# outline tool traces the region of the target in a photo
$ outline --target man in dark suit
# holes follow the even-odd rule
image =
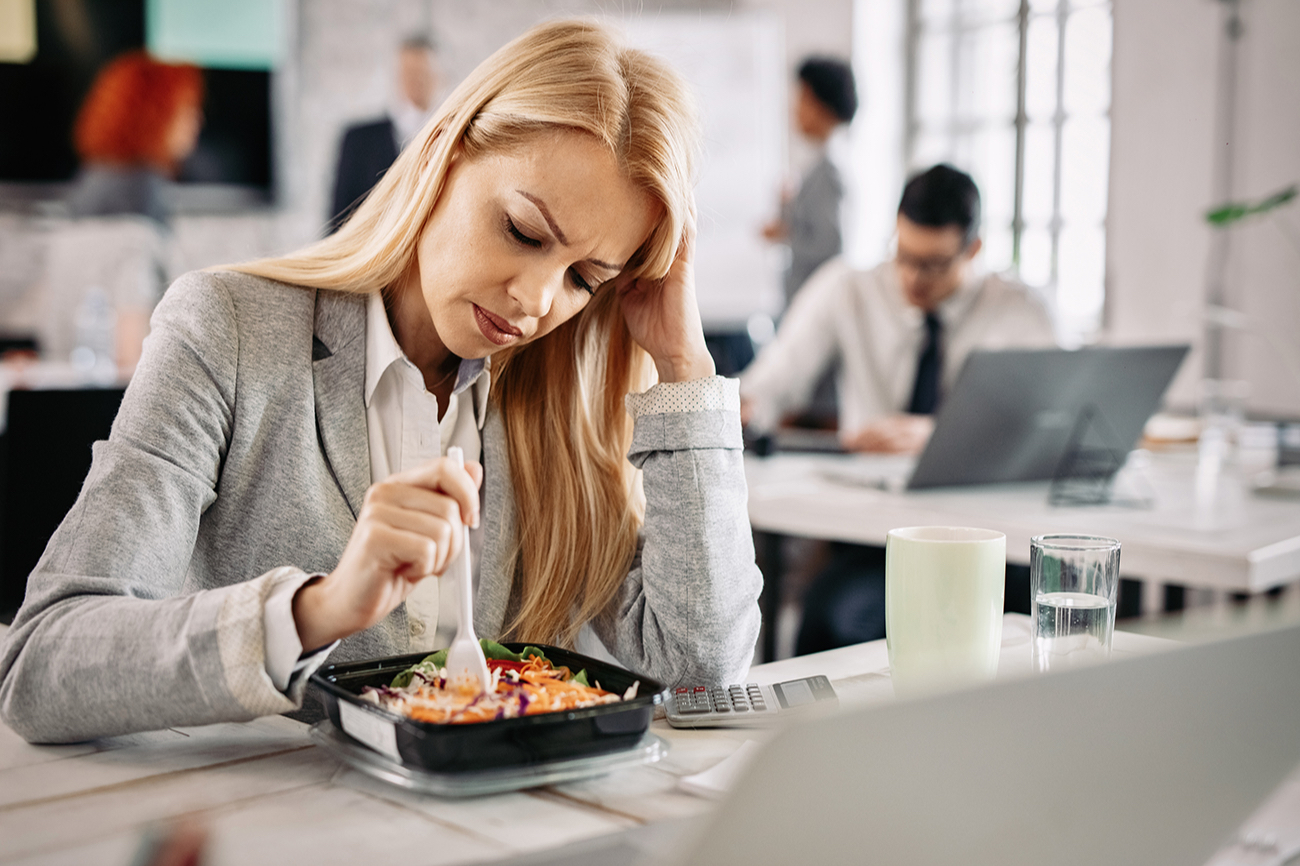
[[[440,84],[435,51],[430,41],[422,37],[413,37],[403,42],[398,55],[398,92],[395,106],[381,119],[351,126],[346,131],[341,142],[330,213],[330,232],[341,225],[394,161],[402,148],[418,131],[427,119]]]

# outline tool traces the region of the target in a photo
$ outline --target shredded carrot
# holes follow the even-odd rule
[[[369,690],[363,695],[388,709],[425,722],[455,724],[473,723],[550,712],[570,710],[616,702],[635,696],[635,684],[625,697],[574,681],[568,667],[553,667],[548,661],[531,655],[519,670],[497,668],[492,671],[492,680],[487,691],[479,692],[471,688],[454,689],[448,686],[445,669],[438,671],[436,679],[417,674],[408,686],[396,689]]]

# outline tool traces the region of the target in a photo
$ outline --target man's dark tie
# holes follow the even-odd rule
[[[913,414],[932,414],[936,408],[939,401],[939,385],[942,362],[941,341],[942,324],[936,313],[932,311],[925,314],[926,339],[918,359],[917,370],[910,402],[906,410]]]

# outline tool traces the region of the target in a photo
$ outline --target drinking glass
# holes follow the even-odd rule
[[[895,694],[903,697],[992,679],[996,675],[1000,653],[1005,579],[1005,535],[992,530],[958,527],[913,527],[890,530],[886,539],[886,619],[887,645]]]
[[[1120,541],[1112,538],[1077,535],[1043,535],[1031,538],[1031,590],[1033,626],[1032,655],[1035,669],[1042,672],[1056,671],[1107,659],[1111,648],[1119,582]]]

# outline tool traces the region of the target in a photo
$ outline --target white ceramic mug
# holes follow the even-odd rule
[[[888,651],[895,694],[902,697],[990,680],[996,675],[1000,652],[1005,580],[1005,535],[994,530],[959,527],[908,527],[888,532],[886,550],[886,623]]]

